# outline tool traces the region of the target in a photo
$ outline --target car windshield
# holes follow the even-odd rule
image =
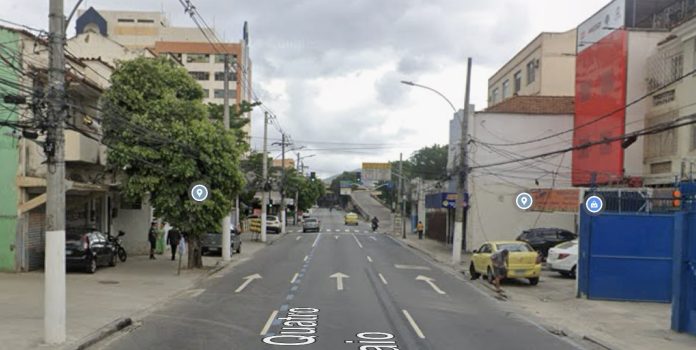
[[[313,219],[309,218],[310,219],[306,219],[305,222],[308,223],[317,223],[317,219]]]
[[[528,244],[524,243],[500,243],[502,244],[497,244],[496,247],[498,251],[505,249],[509,251],[510,252],[532,252],[533,250]]]
[[[574,241],[569,241],[561,243],[555,246],[557,247],[555,248],[566,249],[570,248],[578,244],[578,241],[572,240]]]

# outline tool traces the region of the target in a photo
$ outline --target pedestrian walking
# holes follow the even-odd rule
[[[156,254],[161,255],[164,253],[165,242],[164,231],[164,223],[160,223],[157,225],[157,229],[156,250],[155,249]]]
[[[148,240],[150,244],[150,259],[153,260],[155,259],[155,252],[157,240],[157,224],[156,222],[152,222],[148,234]]]
[[[493,270],[494,276],[493,283],[495,287],[497,292],[501,293],[500,283],[502,279],[507,277],[507,273],[509,253],[508,249],[503,249],[498,251],[491,255],[491,259]]]
[[[175,228],[170,230],[168,235],[167,238],[167,243],[171,248],[171,259],[173,262],[176,258],[177,247],[179,246],[181,238],[181,234],[178,229],[175,229]]]
[[[423,238],[424,226],[422,222],[423,221],[418,221],[416,228],[418,234],[419,240],[422,240]]]

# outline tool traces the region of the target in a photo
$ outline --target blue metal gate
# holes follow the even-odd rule
[[[578,278],[579,293],[590,299],[668,302],[672,300],[672,266],[675,214],[617,213],[605,212],[596,216],[587,214],[584,210],[580,210],[580,250]]]
[[[672,321],[671,324],[672,329],[679,332],[687,332],[696,335],[696,213],[692,212],[680,213],[675,215],[675,228],[673,278]]]

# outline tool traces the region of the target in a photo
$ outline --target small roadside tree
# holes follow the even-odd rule
[[[232,199],[240,190],[243,184],[243,178],[238,168],[240,155],[245,146],[236,139],[234,132],[225,130],[221,122],[209,118],[210,112],[202,101],[203,91],[183,68],[163,58],[139,58],[122,63],[111,76],[112,86],[104,95],[104,143],[109,146],[108,161],[111,167],[122,173],[121,191],[128,199],[139,200],[148,195],[156,217],[161,217],[184,233],[189,247],[188,268],[202,268],[200,237],[211,230],[219,231],[220,221],[232,208]],[[195,182],[203,182],[209,186],[209,199],[202,203],[197,203],[189,199],[189,188]]]

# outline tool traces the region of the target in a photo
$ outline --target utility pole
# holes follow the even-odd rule
[[[64,150],[64,123],[66,118],[65,65],[64,49],[65,37],[65,29],[64,6],[63,0],[50,0],[49,19],[49,44],[48,97],[50,108],[48,112],[48,132],[45,148],[47,158],[46,219],[44,279],[44,338],[46,343],[51,344],[63,343],[66,338],[65,231],[65,173]]]
[[[455,213],[455,222],[453,242],[452,262],[455,266],[461,264],[461,252],[463,248],[463,238],[466,233],[466,229],[468,202],[468,154],[467,154],[469,110],[470,98],[470,86],[471,76],[472,60],[469,56],[467,60],[467,71],[465,97],[465,102],[462,121],[461,119],[460,154],[460,165],[457,190],[457,196],[458,207]]]
[[[282,143],[281,147],[282,151],[281,160],[281,179],[280,183],[281,205],[281,233],[285,234],[286,230],[286,217],[285,194],[285,156],[286,136],[284,132],[282,135]]]
[[[266,243],[267,235],[267,217],[268,197],[267,192],[268,174],[267,141],[268,113],[269,112],[265,112],[264,115],[263,152],[262,157],[262,172],[263,178],[262,201],[261,226],[261,241]]]
[[[401,214],[402,232],[402,238],[404,239],[406,238],[405,221],[405,208],[403,196],[404,191],[403,186],[404,179],[403,174],[403,160],[402,153],[400,153],[399,164],[399,182],[398,199],[401,206],[400,210]]]
[[[229,56],[226,52],[224,55],[224,94],[223,117],[223,121],[225,130],[229,130],[230,126],[229,103]],[[231,260],[231,246],[230,229],[231,213],[228,213],[222,220],[222,260],[227,261]]]
[[[298,221],[299,201],[299,189],[298,189],[295,194],[295,203],[294,218],[294,222],[296,226]],[[297,160],[296,167],[299,172],[300,170],[300,160],[301,162],[300,152],[298,152],[297,155]],[[301,171],[299,175],[304,176]]]

